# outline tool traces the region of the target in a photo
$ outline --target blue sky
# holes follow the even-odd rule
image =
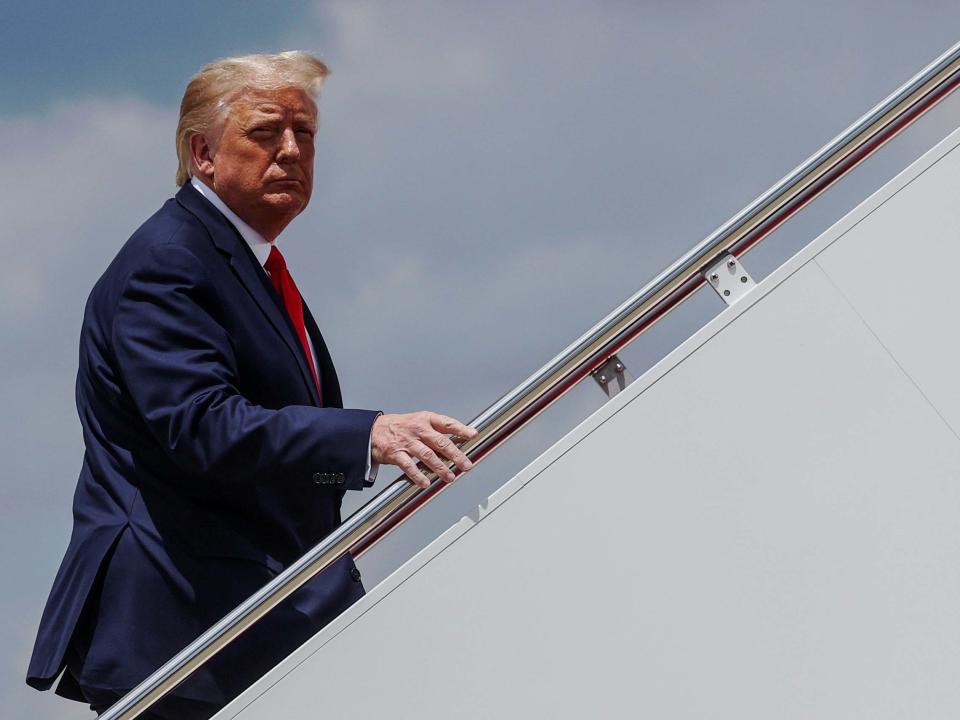
[[[159,103],[177,103],[183,88],[183,79],[214,57],[256,51],[270,51],[282,44],[285,35],[312,12],[310,2],[288,2],[275,5],[271,16],[265,17],[263,3],[239,1],[235,2],[86,2],[69,3],[40,0],[28,3],[9,3],[4,9],[4,21],[0,27],[0,65],[4,70],[0,83],[5,112],[30,111],[58,102],[92,95],[107,96],[135,95]],[[322,27],[317,32],[317,43],[324,44]]]
[[[5,3],[0,28],[0,239],[8,252],[0,268],[0,400],[6,410],[0,445],[5,467],[0,502],[5,587],[0,618],[0,715],[7,718],[86,717],[80,708],[25,688],[23,677],[37,622],[69,534],[71,497],[83,450],[72,397],[79,323],[87,293],[122,241],[175,190],[173,137],[180,92],[203,63],[231,53],[298,48],[319,52],[334,70],[322,94],[315,191],[310,207],[281,237],[289,265],[332,350],[348,405],[397,411],[431,408],[469,419],[510,389],[632,292],[960,37],[960,5],[954,2],[577,2],[409,2],[186,3]],[[377,579],[461,514],[603,398],[587,385],[520,439],[485,463],[365,561],[366,579]],[[757,279],[960,123],[957,103],[950,101],[748,258],[748,267]],[[706,296],[678,312],[629,352],[628,365],[639,372],[720,307]],[[349,508],[369,498],[370,492],[348,497]]]

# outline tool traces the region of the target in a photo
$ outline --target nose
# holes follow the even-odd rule
[[[280,140],[280,144],[277,153],[277,162],[294,162],[300,159],[300,148],[294,130],[288,127],[284,129]]]

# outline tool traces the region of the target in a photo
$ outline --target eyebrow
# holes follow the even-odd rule
[[[261,108],[255,108],[249,119],[254,122],[267,120],[269,121],[280,120],[284,117],[284,113],[276,110]],[[306,121],[312,124],[317,124],[317,119],[311,113],[305,112],[298,112],[294,114],[294,120],[300,122]]]

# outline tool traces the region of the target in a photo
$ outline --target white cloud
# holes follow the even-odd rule
[[[342,1],[319,4],[316,14],[320,22],[332,22],[335,27],[336,45],[349,53],[353,62],[340,68],[334,67],[334,75],[355,101],[371,98],[380,104],[386,97],[406,102],[412,97],[431,99],[447,94],[459,95],[466,89],[480,91],[492,81],[496,70],[496,59],[489,45],[489,36],[482,32],[452,35],[445,32],[452,20],[473,14],[466,8],[452,4],[426,4],[419,2],[390,6],[380,3]],[[411,34],[417,35],[418,43],[405,42]]]
[[[0,229],[0,240],[11,261],[0,264],[0,328],[8,332],[32,323],[57,317],[66,308],[76,309],[98,273],[136,226],[170,194],[174,167],[173,132],[175,117],[169,109],[158,108],[136,100],[90,100],[63,104],[38,117],[0,118],[0,137],[8,139],[4,144],[4,161],[0,168],[0,217],[5,218]]]

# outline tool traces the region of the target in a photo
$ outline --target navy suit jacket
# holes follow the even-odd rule
[[[343,491],[363,488],[374,411],[343,409],[339,386],[327,348],[306,306],[305,322],[318,358],[324,404],[322,408],[306,358],[280,299],[246,243],[227,219],[188,183],[126,241],[89,296],[82,325],[76,398],[86,448],[74,499],[74,530],[44,610],[26,680],[37,689],[47,689],[67,665],[57,693],[83,701],[82,690],[120,692],[130,689],[338,526]],[[178,695],[222,705],[364,594],[358,572],[347,555],[301,589],[174,691]]]

